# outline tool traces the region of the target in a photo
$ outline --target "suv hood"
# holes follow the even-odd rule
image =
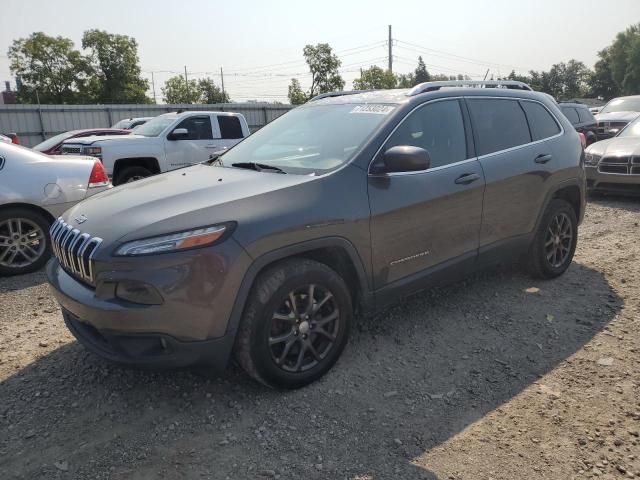
[[[144,138],[149,138],[141,135],[130,134],[128,135],[115,135],[93,136],[84,137],[68,139],[63,142],[63,145],[79,145],[90,145],[98,142],[101,144],[115,142],[120,142],[135,141]]]
[[[105,247],[117,240],[126,241],[192,229],[219,223],[238,220],[239,212],[246,217],[252,214],[242,203],[245,199],[255,201],[256,197],[312,181],[319,177],[262,172],[228,167],[215,167],[204,165],[196,165],[120,186],[92,197],[76,205],[64,214],[65,221],[82,231],[103,239]],[[75,220],[82,215],[87,218],[81,225]],[[280,199],[287,198],[285,193]]]
[[[610,139],[594,143],[585,150],[589,153],[601,156],[640,156],[640,138],[635,138],[615,137]]]
[[[615,112],[600,114],[596,114],[595,117],[598,122],[607,121],[609,122],[614,121],[624,121],[628,122],[634,119],[640,115],[640,112],[628,111],[622,111],[620,112]]]

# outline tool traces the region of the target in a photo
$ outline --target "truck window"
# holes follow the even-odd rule
[[[234,116],[217,116],[220,129],[222,139],[240,139],[244,137],[242,130],[241,124],[239,118]]]
[[[211,121],[209,116],[194,116],[186,119],[181,122],[175,127],[176,129],[181,128],[187,129],[189,133],[187,140],[206,140],[213,139]]]

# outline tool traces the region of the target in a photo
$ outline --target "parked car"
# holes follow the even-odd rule
[[[597,129],[597,122],[586,105],[578,103],[560,103],[559,106],[562,112],[571,123],[577,132],[584,134],[586,143],[587,146],[599,140],[596,133]]]
[[[0,143],[0,275],[13,275],[35,271],[44,265],[50,256],[52,246],[48,231],[51,225],[58,216],[81,200],[110,187],[110,182],[100,162],[92,158],[70,157],[59,160],[24,147],[4,143]]]
[[[76,139],[65,141],[62,148],[64,154],[81,154],[90,155],[101,159],[114,184],[118,185],[137,180],[156,174],[208,160],[210,154],[231,147],[250,134],[247,123],[243,115],[237,113],[221,112],[193,112],[169,113],[159,116],[140,126],[130,136]]]
[[[592,114],[592,115],[596,115],[596,114],[600,113],[603,107],[601,106],[599,107],[590,107],[589,110]]]
[[[84,129],[74,130],[58,134],[34,146],[33,149],[42,153],[50,155],[62,155],[62,150],[61,149],[63,141],[70,139],[81,138],[92,136],[121,135],[127,135],[131,133],[130,130],[110,128],[96,128],[92,129]]]
[[[606,192],[636,194],[640,194],[640,117],[630,123],[613,138],[598,142],[585,149],[585,160],[588,190],[592,192]]]
[[[615,98],[608,102],[595,117],[598,123],[597,133],[598,139],[602,140],[613,137],[629,123],[640,115],[640,95],[635,96],[628,96]]]
[[[488,264],[517,261],[524,256],[533,275],[545,279],[560,276],[571,263],[577,241],[578,226],[584,214],[585,176],[578,134],[553,101],[518,82],[473,82],[485,88],[454,88],[467,82],[429,82],[407,90],[332,93],[320,96],[278,118],[219,157],[219,166],[202,164],[119,187],[85,201],[64,214],[51,228],[57,257],[49,263],[47,273],[69,329],[85,347],[110,360],[133,364],[173,367],[203,362],[223,369],[232,351],[249,375],[270,386],[295,389],[318,378],[333,366],[346,344],[354,311],[375,311],[397,299],[466,274]],[[90,269],[78,269],[72,245],[84,234],[98,245],[79,260]]]
[[[5,143],[10,143],[18,145],[20,144],[19,136],[15,133],[8,133],[6,134],[0,134],[0,141],[4,142]]]
[[[138,126],[145,124],[146,122],[150,120],[155,117],[138,117],[136,118],[130,118],[122,119],[112,126],[112,128],[119,129],[124,129],[131,130]]]

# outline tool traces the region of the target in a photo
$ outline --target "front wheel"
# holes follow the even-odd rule
[[[292,259],[281,262],[270,268],[258,277],[247,302],[236,341],[236,358],[245,371],[257,380],[271,387],[292,389],[307,385],[324,375],[336,362],[347,342],[353,311],[349,290],[343,279],[334,271],[324,264],[306,259]]]
[[[549,279],[554,278],[564,273],[571,263],[577,246],[578,224],[576,214],[573,208],[567,201],[560,199],[553,199],[544,214],[529,251],[529,269],[532,275],[538,278]]]
[[[126,183],[130,183],[154,175],[151,171],[146,168],[138,166],[134,166],[125,168],[120,172],[119,172],[114,181],[114,185],[120,185]]]
[[[0,275],[15,275],[29,273],[40,269],[46,262],[51,254],[51,244],[48,232],[50,223],[46,217],[38,212],[22,208],[10,208],[0,212]]]

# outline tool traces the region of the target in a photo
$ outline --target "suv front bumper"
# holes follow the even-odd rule
[[[98,289],[93,289],[77,280],[63,269],[57,259],[53,258],[47,265],[46,271],[53,293],[60,305],[66,325],[79,342],[92,352],[108,360],[126,364],[162,368],[174,368],[197,364],[206,364],[221,372],[226,366],[232,350],[235,338],[235,330],[228,328],[228,317],[224,312],[223,302],[234,303],[226,288],[235,288],[233,284],[227,285],[228,278],[218,278],[223,292],[219,295],[213,295],[211,288],[207,291],[211,296],[211,302],[219,308],[208,308],[201,303],[208,300],[199,294],[198,285],[188,282],[183,286],[191,293],[191,297],[177,284],[171,284],[162,290],[163,304],[143,305],[112,297],[102,298]],[[157,272],[157,278],[166,280],[171,273],[160,268]],[[135,276],[139,271],[108,272],[111,277],[117,272],[127,277]]]
[[[588,191],[614,192],[626,194],[640,194],[640,175],[626,174],[605,173],[599,172],[597,166],[585,166]]]

